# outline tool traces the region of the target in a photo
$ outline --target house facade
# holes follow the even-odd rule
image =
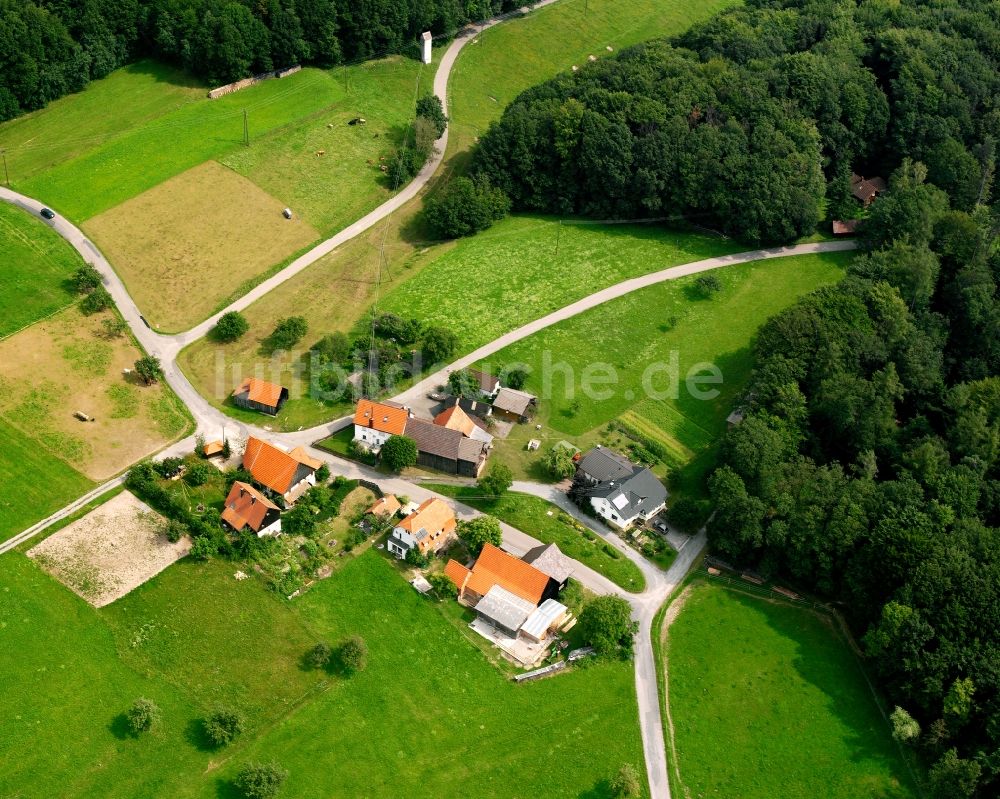
[[[436,553],[452,540],[456,526],[456,521],[454,513],[450,506],[441,499],[431,498],[422,503],[417,509],[398,522],[387,540],[387,550],[399,559],[404,559],[409,551],[416,548],[421,554]]]
[[[407,409],[394,404],[380,403],[365,399],[358,401],[354,417],[354,439],[373,452],[378,452],[388,439],[394,435],[403,435],[410,415]]]

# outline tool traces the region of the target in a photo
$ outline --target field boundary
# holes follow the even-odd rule
[[[7,334],[0,336],[0,342],[12,337],[22,332],[35,325],[45,321],[59,314],[64,312],[72,307],[76,304],[76,300],[74,300],[46,315],[24,325],[20,328]]]

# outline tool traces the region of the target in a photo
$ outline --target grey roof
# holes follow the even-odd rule
[[[610,450],[599,447],[596,447],[585,454],[579,462],[578,468],[599,482],[624,480],[631,475],[636,468],[629,459]]]
[[[476,613],[509,630],[517,631],[534,611],[535,607],[532,603],[506,590],[498,585],[494,585],[478,603],[475,607]]]
[[[404,435],[414,440],[419,450],[434,455],[451,459],[457,459],[460,443],[464,437],[460,431],[450,429],[422,419],[411,418],[407,420],[404,431]]]
[[[483,392],[492,393],[496,387],[499,379],[488,373],[473,369],[466,370],[470,376],[477,381],[479,387]]]
[[[555,623],[565,616],[568,607],[552,599],[547,599],[536,609],[532,613],[520,628],[522,632],[536,639],[540,639]]]
[[[527,410],[537,399],[535,396],[528,393],[505,387],[501,388],[493,402],[493,408],[515,414],[523,415]]]
[[[600,483],[588,492],[591,496],[606,498],[616,509],[623,519],[629,520],[638,514],[648,515],[666,502],[668,493],[663,484],[648,468],[636,467],[631,476],[623,480],[614,480]]]
[[[523,561],[532,565],[558,583],[563,583],[573,573],[573,561],[564,555],[554,543],[549,545],[542,545],[529,550],[522,558]]]
[[[487,446],[484,442],[477,439],[463,437],[459,444],[457,460],[473,463],[478,463],[486,457]]]

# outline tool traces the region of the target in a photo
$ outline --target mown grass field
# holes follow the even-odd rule
[[[722,289],[706,299],[694,291],[695,276],[668,281],[613,300],[553,326],[499,351],[479,366],[495,370],[520,362],[530,372],[525,389],[541,397],[537,422],[544,426],[532,436],[543,440],[542,450],[524,457],[528,466],[561,438],[585,448],[599,439],[607,423],[623,417],[676,452],[670,467],[688,469],[675,489],[699,493],[703,472],[710,467],[712,446],[725,427],[725,419],[752,370],[751,342],[760,325],[805,293],[840,280],[852,253],[831,253],[818,255],[796,256],[724,267],[713,271]],[[702,384],[700,390],[718,393],[704,400],[688,389],[687,376],[709,375],[699,364],[714,364],[721,372],[722,382]],[[584,380],[590,380],[590,391],[584,391]],[[672,385],[671,371],[679,377]]]
[[[598,572],[629,592],[642,592],[645,588],[645,579],[636,565],[589,531],[585,534],[563,520],[564,512],[540,498],[524,494],[508,492],[497,500],[484,499],[478,489],[444,484],[428,484],[427,487],[484,513],[490,514],[544,543],[555,543],[565,555],[578,561]]]
[[[81,262],[76,252],[40,219],[17,207],[0,202],[0,333],[0,339],[68,305],[74,298],[69,279]]]
[[[449,151],[464,150],[501,115],[504,109],[522,91],[563,71],[586,64],[589,56],[604,58],[625,47],[650,38],[681,33],[695,22],[706,19],[721,9],[736,4],[736,0],[673,0],[562,0],[554,5],[532,11],[527,19],[501,25],[480,35],[478,43],[467,45],[453,71],[449,95],[453,120]]]
[[[287,219],[281,214],[285,205],[246,178],[214,161],[205,162],[86,222],[85,230],[99,245],[125,283],[130,294],[154,329],[175,333],[191,327],[210,315],[243,285],[319,238],[317,230],[300,218]]]
[[[0,573],[4,602],[0,607],[0,676],[20,689],[0,695],[0,711],[9,722],[0,733],[0,794],[25,797],[230,797],[234,775],[245,759],[279,760],[291,773],[281,797],[344,796],[453,797],[473,783],[481,796],[609,796],[606,781],[622,762],[642,763],[631,668],[625,663],[596,664],[538,683],[516,687],[460,635],[434,604],[411,589],[380,554],[368,550],[291,604],[268,592],[257,579],[234,581],[235,564],[180,562],[118,602],[97,612],[52,580],[21,555],[6,555]],[[301,654],[318,639],[335,643],[352,633],[364,636],[370,651],[368,669],[350,678],[302,669]],[[219,700],[239,707],[247,715],[248,731],[226,750],[206,750],[197,720]],[[125,732],[119,714],[140,694],[158,702],[165,718],[158,732],[135,739]]]
[[[738,251],[743,246],[731,240],[694,232],[666,229],[660,225],[595,224],[582,221],[563,222],[534,216],[515,216],[474,237],[460,241],[419,274],[383,297],[378,309],[452,328],[460,338],[460,349],[466,352],[592,293],[626,279],[676,265]]]
[[[779,797],[787,799],[901,799],[918,795],[855,657],[829,620],[805,609],[762,599],[715,585],[696,585],[667,631],[665,658],[668,671],[668,702],[673,722],[676,760],[684,795],[711,797]]]

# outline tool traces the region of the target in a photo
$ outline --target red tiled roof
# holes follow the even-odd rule
[[[439,413],[432,422],[436,425],[461,432],[464,436],[471,436],[475,429],[476,425],[466,413],[457,404]]]
[[[423,502],[416,510],[401,521],[397,526],[412,534],[424,529],[431,533],[441,532],[450,533],[455,529],[456,522],[454,512],[444,501],[437,498],[431,498]]]
[[[389,494],[377,500],[372,506],[368,508],[367,513],[379,516],[391,516],[399,511],[401,504],[394,494]]]
[[[279,385],[248,376],[233,393],[237,394],[246,393],[248,400],[270,407],[277,407],[282,395],[283,387]]]
[[[536,568],[492,545],[487,542],[473,568],[471,577],[466,584],[467,588],[483,597],[494,585],[498,585],[508,591],[536,605],[540,602],[549,580],[548,576]]]
[[[225,507],[221,515],[223,520],[238,532],[248,526],[255,532],[259,532],[263,521],[269,510],[278,511],[278,507],[269,500],[265,496],[250,485],[236,480],[225,502]]]
[[[463,565],[451,559],[447,563],[444,572],[447,577],[456,585],[460,592],[464,589],[467,580],[473,573]]]
[[[281,494],[288,492],[301,465],[314,472],[321,462],[311,458],[300,448],[287,453],[266,442],[251,436],[247,442],[243,458],[243,467],[250,472],[255,481]]]
[[[354,424],[394,435],[402,435],[409,415],[406,409],[381,403],[376,403],[366,399],[362,399],[358,403],[354,417]]]

